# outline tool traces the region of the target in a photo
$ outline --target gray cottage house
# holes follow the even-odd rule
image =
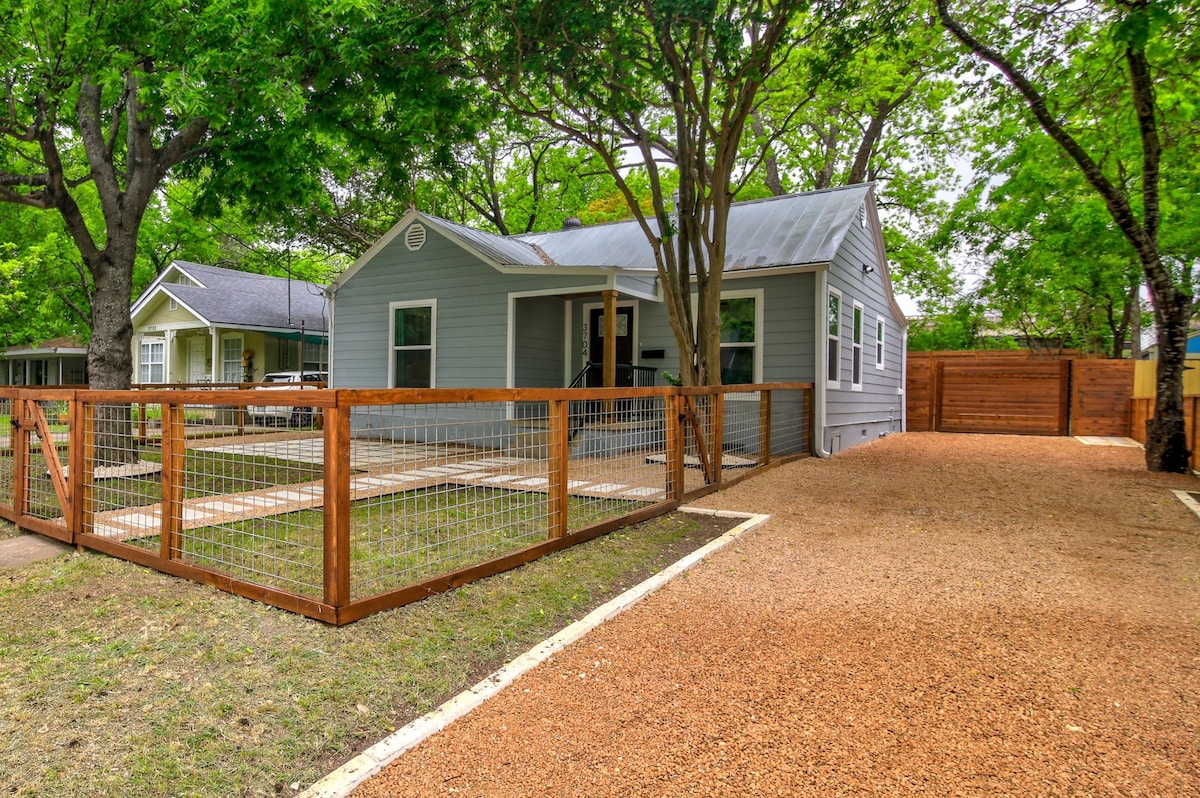
[[[331,285],[331,383],[338,388],[497,388],[601,385],[606,357],[616,360],[605,381],[615,385],[662,384],[661,373],[678,371],[678,356],[651,251],[639,225],[630,221],[503,237],[412,210]],[[823,456],[904,428],[904,383],[907,322],[893,295],[872,184],[861,185],[734,204],[731,210],[722,296],[723,338],[722,378],[725,384],[800,381],[814,383],[815,453]]]
[[[182,383],[236,383],[261,381],[265,374],[277,371],[327,371],[328,362],[328,313],[324,285],[175,260],[142,293],[131,308],[133,327],[134,382],[141,384]]]

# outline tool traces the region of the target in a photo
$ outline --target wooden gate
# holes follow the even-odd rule
[[[1131,400],[1133,396],[1135,360],[1077,360],[1072,362],[1071,395],[1071,415],[1070,432],[1074,435],[1105,436],[1126,436],[1130,434],[1131,412]]]
[[[5,475],[12,480],[5,488],[11,488],[10,507],[4,507],[5,501],[0,501],[0,515],[24,528],[67,542],[74,542],[68,519],[72,510],[71,491],[63,456],[59,451],[55,436],[65,443],[69,433],[70,419],[65,418],[52,426],[47,417],[47,407],[61,406],[65,412],[74,391],[42,392],[39,396],[60,398],[28,398],[25,390],[0,400],[8,411],[11,452],[11,472]]]
[[[968,433],[995,433],[1041,435],[1068,435],[1068,409],[1070,361],[1021,361],[1002,363],[966,363],[941,361],[936,364],[936,431]]]
[[[1134,361],[1069,359],[1053,360],[1032,360],[1010,356],[973,359],[932,353],[928,356],[910,358],[907,376],[907,429],[914,431],[926,431],[1049,435],[1100,435],[1123,436],[1129,434]]]

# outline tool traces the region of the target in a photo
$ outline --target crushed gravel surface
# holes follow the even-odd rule
[[[772,520],[525,676],[493,700],[400,758],[357,790],[357,796],[838,796],[842,795],[1015,796],[1200,796],[1200,521],[1170,490],[1200,490],[1195,477],[1146,473],[1141,449],[1085,446],[1072,439],[909,433],[862,445],[827,460],[805,460],[775,469],[702,501],[705,506],[770,513]]]

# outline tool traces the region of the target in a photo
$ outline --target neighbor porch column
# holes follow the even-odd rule
[[[216,326],[210,326],[209,331],[211,346],[211,356],[210,379],[210,383],[217,383],[221,381],[218,374],[221,374],[220,365],[220,345]]]
[[[603,294],[604,306],[604,340],[603,371],[603,387],[614,387],[616,376],[616,332],[617,328],[616,315],[616,308],[617,290],[604,290]]]

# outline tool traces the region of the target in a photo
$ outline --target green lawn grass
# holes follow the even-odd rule
[[[0,580],[0,794],[49,796],[288,795],[293,783],[306,786],[356,751],[412,720],[626,587],[665,566],[716,533],[690,517],[676,514],[628,528],[512,571],[339,629],[95,553],[75,553],[5,572]]]

